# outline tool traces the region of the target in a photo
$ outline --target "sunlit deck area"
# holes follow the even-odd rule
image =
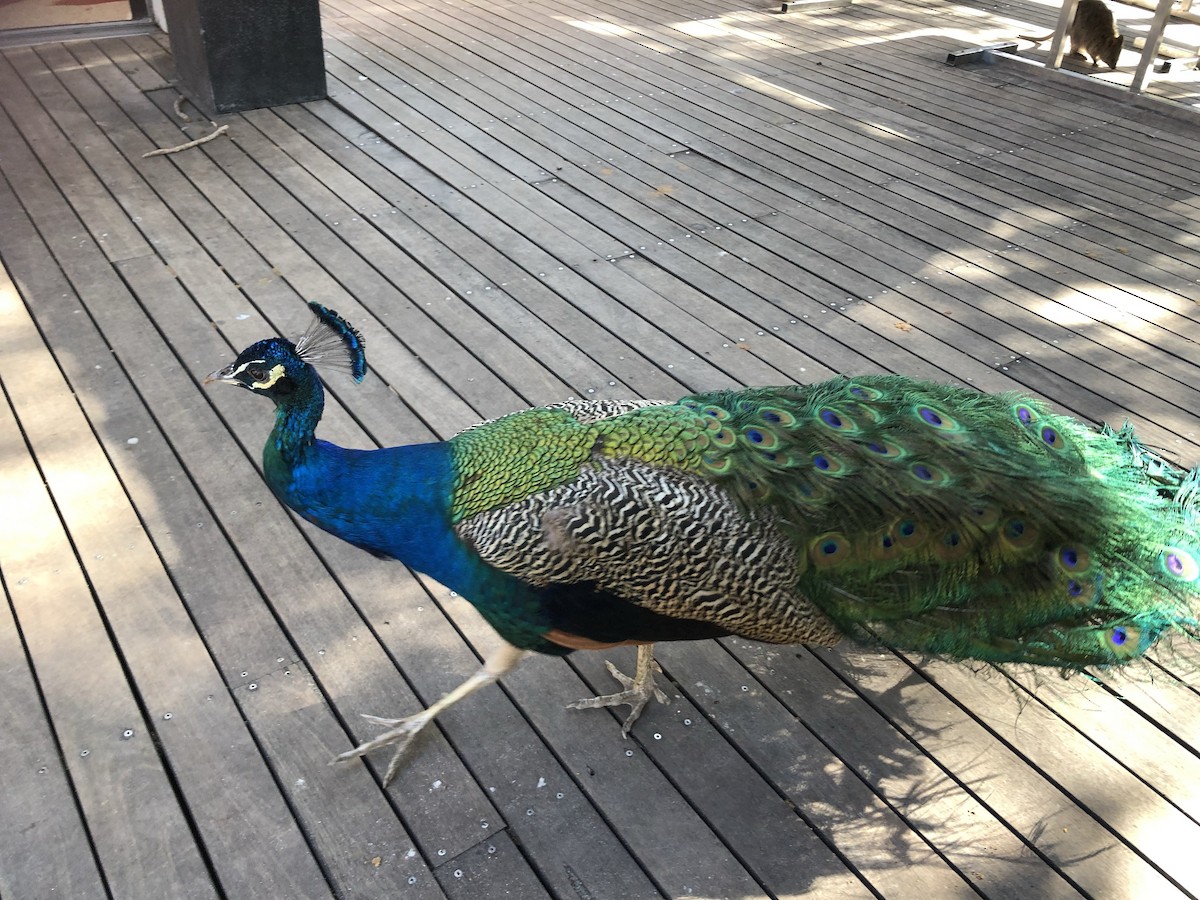
[[[721,0],[326,1],[323,6],[329,99],[222,118],[225,135],[177,154],[142,156],[210,133],[208,120],[181,123],[164,34],[0,50],[0,690],[0,894],[7,898],[403,898],[1200,897],[1200,654],[1177,643],[1126,673],[1072,678],[971,668],[847,646],[817,651],[730,639],[659,647],[670,703],[651,706],[624,741],[618,712],[565,710],[566,702],[612,689],[603,659],[631,667],[633,650],[535,659],[439,718],[390,790],[378,784],[387,753],[331,768],[328,760],[374,732],[358,714],[408,715],[472,673],[497,639],[464,598],[318,532],[279,506],[258,471],[269,404],[200,380],[258,338],[303,331],[310,299],[338,309],[365,334],[371,371],[361,386],[333,373],[322,437],[360,448],[445,438],[480,420],[571,396],[673,398],[695,390],[887,371],[1037,395],[1088,421],[1133,422],[1145,441],[1182,465],[1200,465],[1200,147],[1185,74],[1153,82],[1174,107],[1018,66],[946,66],[946,53],[1050,25],[1054,5],[860,0],[842,9],[780,14],[778,5]]]

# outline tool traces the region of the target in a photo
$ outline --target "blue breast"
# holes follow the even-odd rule
[[[453,464],[448,445],[442,442],[372,450],[345,449],[321,440],[309,445],[289,467],[269,444],[263,455],[266,480],[278,497],[308,521],[344,540],[373,553],[394,558],[427,575],[468,599],[500,634],[516,646],[543,650],[545,643],[540,636],[551,626],[544,615],[541,591],[486,564],[459,539],[452,526],[449,509],[455,482]]]

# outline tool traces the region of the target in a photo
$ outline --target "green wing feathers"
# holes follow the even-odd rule
[[[900,648],[989,661],[1021,661],[1072,668],[1117,663],[1139,656],[1169,629],[1195,633],[1200,597],[1198,475],[1176,469],[1139,445],[1129,429],[1097,431],[1026,398],[926,383],[897,376],[866,376],[811,385],[708,393],[598,419],[555,408],[518,413],[454,438],[459,477],[454,509],[461,529],[486,557],[507,545],[505,567],[525,578],[531,565],[547,579],[595,581],[634,601],[682,618],[706,618],[758,639],[826,643],[833,632]],[[753,546],[773,548],[768,566],[785,574],[765,587]],[[657,573],[651,586],[631,572],[644,563]],[[654,548],[643,548],[648,521],[660,530]],[[682,587],[670,586],[673,546]],[[643,523],[636,539],[621,530],[632,520]],[[523,562],[525,552],[549,554],[538,563]],[[706,545],[711,559],[697,569]]]

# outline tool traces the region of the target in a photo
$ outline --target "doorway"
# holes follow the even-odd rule
[[[53,26],[69,26],[128,21],[146,16],[146,0],[0,0],[0,29],[20,29]]]

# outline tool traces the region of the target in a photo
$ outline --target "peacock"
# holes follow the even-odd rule
[[[844,639],[958,660],[1031,664],[1068,670],[1121,665],[1141,656],[1168,632],[1197,638],[1200,603],[1200,470],[1183,471],[1139,443],[1130,427],[1094,429],[1026,396],[987,393],[895,375],[840,377],[818,383],[698,393],[674,402],[571,401],[509,414],[471,428],[446,441],[378,449],[346,449],[314,437],[325,400],[317,365],[347,366],[356,382],[367,373],[363,336],[334,311],[313,302],[314,323],[296,342],[277,337],[255,343],[205,380],[240,386],[275,402],[275,421],[263,451],[263,477],[276,496],[307,521],[377,556],[396,558],[470,600],[504,641],[475,674],[421,713],[398,719],[366,717],[386,730],[337,759],[395,746],[384,783],[391,782],[412,739],[445,708],[510,671],[529,652],[552,654],[637,644],[636,670],[631,678],[608,665],[624,690],[573,704],[579,708],[630,705],[626,734],[651,697],[666,701],[655,680],[654,642],[737,635],[762,642],[828,647]]]

